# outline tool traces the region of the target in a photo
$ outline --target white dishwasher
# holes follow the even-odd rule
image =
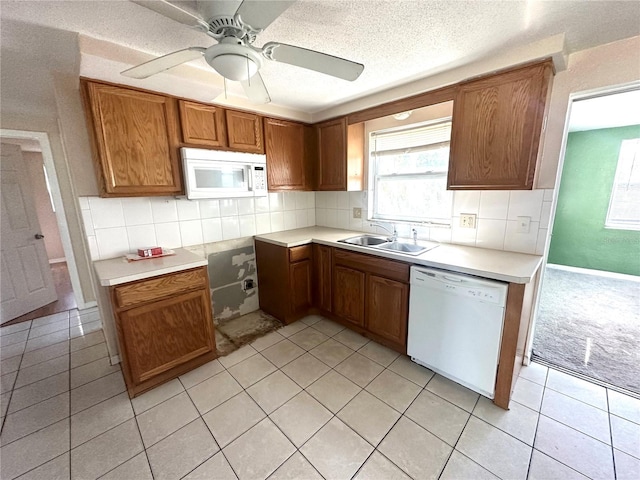
[[[507,292],[507,284],[442,270],[420,267],[411,267],[411,276],[407,354],[416,362],[489,398],[494,398],[495,385]]]

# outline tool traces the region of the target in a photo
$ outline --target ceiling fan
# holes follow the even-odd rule
[[[364,69],[364,65],[341,58],[300,47],[274,42],[268,42],[261,48],[252,45],[257,35],[265,29],[296,0],[244,0],[233,14],[221,12],[229,2],[197,2],[199,6],[210,11],[205,18],[199,13],[193,13],[165,0],[130,0],[138,4],[179,22],[204,32],[219,42],[207,48],[192,47],[167,54],[121,72],[125,76],[138,79],[143,79],[183,63],[203,57],[210,66],[226,79],[240,82],[248,98],[255,103],[269,103],[271,100],[259,71],[265,59],[288,64],[312,70],[346,80],[353,81],[357,79]]]

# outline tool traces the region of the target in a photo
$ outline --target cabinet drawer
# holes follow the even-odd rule
[[[291,263],[303,260],[312,258],[312,244],[307,244],[309,245],[304,245],[296,247],[289,248],[289,260]]]
[[[348,251],[335,248],[333,257],[335,265],[342,265],[395,280],[402,282],[408,283],[409,279],[409,264],[396,261]]]
[[[113,288],[113,295],[116,306],[121,309],[157,300],[179,293],[207,286],[207,276],[204,267],[166,275],[119,286]]]

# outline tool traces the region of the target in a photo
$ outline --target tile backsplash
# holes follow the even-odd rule
[[[163,197],[117,198],[83,197],[79,199],[92,260],[111,258],[133,251],[140,247],[158,245],[168,249],[209,243],[261,234],[317,225],[375,233],[384,233],[382,229],[370,227],[367,218],[367,192],[282,192],[270,193],[266,197],[191,201],[183,198]],[[534,254],[543,254],[549,226],[553,190],[512,191],[455,191],[451,228],[415,226],[419,239]],[[460,228],[460,214],[473,214],[477,215],[476,228]],[[518,232],[517,217],[530,217],[530,227],[527,233]],[[411,224],[396,224],[400,237],[411,237]],[[353,207],[362,208],[362,218],[353,218]]]
[[[135,251],[140,247],[157,245],[166,248],[176,248],[208,243],[291,229],[316,225],[315,192],[282,192],[270,193],[266,197],[252,198],[204,200],[188,200],[184,198],[163,197],[113,198],[79,197],[80,205],[92,260],[111,258]]]
[[[517,190],[515,191],[455,191],[451,221],[451,228],[417,226],[397,223],[396,227],[401,237],[410,237],[412,228],[416,228],[419,239],[474,246],[493,249],[543,255],[549,224],[553,190]],[[358,230],[374,233],[385,233],[381,228],[369,226],[367,206],[367,192],[316,192],[316,225]],[[476,228],[460,228],[460,214],[473,214],[477,215]],[[530,221],[528,233],[517,232],[517,217],[529,217]],[[353,218],[353,207],[362,207],[362,218],[358,219]]]

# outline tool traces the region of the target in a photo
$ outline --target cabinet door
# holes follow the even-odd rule
[[[227,138],[224,109],[219,107],[180,100],[179,104],[183,143],[209,147],[227,147]]]
[[[176,100],[172,98],[98,83],[85,82],[85,98],[92,143],[98,171],[101,196],[139,196],[179,194],[183,190],[181,180],[178,153],[177,115]]]
[[[459,88],[454,103],[448,189],[532,189],[533,181],[552,69],[550,61],[521,68],[462,84]]]
[[[230,110],[226,110],[226,116],[228,143],[228,147],[235,150],[252,153],[264,153],[262,118],[258,115],[249,113]]]
[[[291,315],[295,317],[306,314],[312,303],[311,284],[312,286],[312,263],[309,259],[290,264],[289,271],[289,275],[291,302]]]
[[[365,273],[341,266],[335,265],[333,271],[333,313],[339,317],[360,327],[364,327],[365,277]]]
[[[347,131],[346,118],[323,123],[318,125],[319,164],[318,173],[318,190],[347,190],[347,167],[346,163],[347,145]]]
[[[301,124],[267,118],[264,122],[266,143],[267,171],[268,186],[269,190],[304,190],[309,189],[305,172],[305,127]]]
[[[314,245],[313,257],[314,259],[314,304],[317,308],[331,313],[332,307],[331,303],[332,287],[332,273],[331,268],[332,264],[331,251],[331,247],[315,244]]]
[[[367,275],[367,291],[366,326],[368,330],[389,340],[401,346],[406,346],[407,325],[408,319],[409,285],[374,275]]]
[[[118,329],[122,331],[120,337],[123,358],[130,373],[132,383],[136,385],[160,375],[197,357],[215,351],[211,312],[207,305],[209,301],[208,289],[202,289],[172,297],[165,300],[130,309],[119,314]]]

